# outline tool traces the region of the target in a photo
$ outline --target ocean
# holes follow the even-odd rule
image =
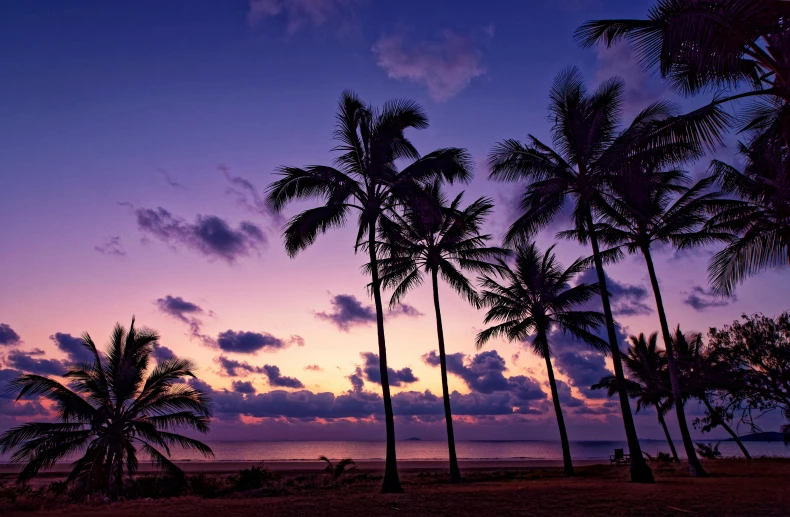
[[[355,460],[380,460],[385,458],[385,442],[367,441],[207,441],[215,453],[215,460],[225,461],[257,462],[262,461],[315,460],[322,455],[332,459],[351,458]],[[535,441],[460,441],[456,443],[456,451],[459,459],[499,460],[504,459],[534,460],[561,460],[561,449],[559,441]],[[448,458],[446,441],[410,441],[397,442],[398,460],[444,460]],[[573,459],[583,460],[607,460],[615,448],[629,449],[624,441],[577,441],[570,444]],[[790,448],[779,442],[746,442],[746,448],[754,456],[790,457]],[[654,440],[641,440],[643,451],[654,457],[658,451],[669,452],[666,441]],[[719,449],[724,457],[740,457],[740,451],[734,442],[720,441]],[[198,454],[173,448],[172,459],[196,461],[205,460]],[[675,443],[679,455],[685,457],[682,442]],[[706,444],[717,440],[701,440]]]

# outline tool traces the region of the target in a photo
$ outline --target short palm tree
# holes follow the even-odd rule
[[[708,223],[711,231],[733,233],[733,238],[725,248],[713,257],[709,265],[709,273],[711,284],[714,290],[724,295],[730,295],[737,284],[747,276],[753,275],[765,269],[790,264],[790,179],[787,148],[783,141],[769,131],[755,139],[748,145],[740,144],[741,154],[747,159],[743,172],[720,161],[712,161],[712,171],[724,191],[743,201],[728,210],[723,210]]]
[[[640,482],[653,482],[652,472],[643,459],[631,412],[603,266],[605,256],[601,252],[594,226],[594,209],[612,174],[625,168],[656,164],[667,168],[702,154],[704,143],[720,132],[725,125],[726,115],[715,105],[681,117],[674,116],[675,110],[670,104],[660,102],[647,106],[626,129],[619,129],[624,84],[617,78],[602,84],[595,92],[589,93],[578,69],[570,68],[558,76],[551,91],[549,109],[553,127],[554,149],[531,135],[527,145],[515,140],[506,140],[496,145],[489,155],[490,178],[500,181],[528,182],[522,201],[522,214],[509,229],[505,239],[510,242],[528,237],[547,225],[561,211],[567,201],[572,201],[574,226],[591,246],[599,282],[613,365],[620,387],[620,404],[632,459],[631,479]]]
[[[68,456],[80,453],[68,478],[90,489],[103,488],[117,496],[121,494],[124,476],[134,475],[138,468],[138,449],[144,453],[166,473],[183,479],[182,470],[168,459],[170,447],[177,446],[197,451],[207,457],[213,456],[211,448],[199,441],[171,431],[183,426],[204,433],[208,432],[211,412],[210,401],[201,390],[184,383],[183,377],[194,377],[190,360],[175,358],[162,361],[148,371],[155,344],[159,337],[154,331],[136,329],[133,319],[128,331],[120,325],[116,325],[105,353],[100,353],[89,335],[84,333],[83,344],[94,357],[91,362],[73,366],[62,376],[70,382],[66,385],[41,375],[26,374],[11,382],[9,388],[18,392],[18,398],[41,396],[52,402],[59,423],[29,423],[10,430],[0,436],[0,452],[5,453],[14,450],[12,461],[24,465],[18,477],[21,482],[31,479],[43,468],[49,468]]]
[[[729,434],[739,447],[746,459],[750,460],[751,456],[735,431],[727,424],[726,420],[710,401],[710,393],[717,391],[726,391],[737,378],[737,373],[732,364],[725,360],[703,342],[702,335],[698,333],[684,334],[678,325],[674,334],[674,345],[681,377],[684,397],[693,397],[703,403],[707,410],[712,424],[721,426]]]
[[[551,247],[542,255],[533,243],[526,243],[516,251],[513,267],[500,259],[499,275],[502,280],[488,276],[481,278],[481,303],[488,308],[484,322],[497,324],[482,331],[477,335],[476,344],[479,349],[492,338],[505,337],[510,341],[523,342],[532,337],[532,351],[545,360],[550,387],[561,439],[565,473],[572,476],[573,470],[568,439],[551,361],[552,350],[550,336],[552,331],[562,332],[584,341],[599,349],[606,348],[608,344],[592,332],[604,323],[604,316],[598,312],[579,310],[582,306],[601,292],[598,284],[579,284],[573,287],[569,285],[577,275],[586,269],[585,261],[579,259],[565,269],[558,263]]]
[[[578,42],[587,48],[598,42],[611,46],[625,40],[631,43],[647,69],[657,68],[675,89],[685,94],[694,94],[709,88],[734,89],[744,83],[751,86],[750,90],[714,99],[714,105],[746,97],[758,97],[759,104],[749,108],[750,115],[746,120],[745,129],[762,127],[786,113],[790,95],[790,63],[786,58],[790,35],[787,24],[790,17],[790,3],[784,0],[659,0],[648,13],[647,19],[622,19],[590,21],[578,28],[575,35]]]
[[[335,161],[335,166],[281,167],[278,172],[280,178],[267,188],[267,203],[278,214],[290,202],[310,199],[320,202],[319,206],[305,210],[288,221],[284,232],[285,250],[292,257],[311,245],[319,235],[344,225],[353,210],[358,214],[355,250],[365,246],[369,253],[372,291],[376,312],[378,347],[387,439],[385,473],[382,485],[382,492],[402,492],[397,471],[393,412],[389,386],[380,281],[375,246],[378,222],[382,214],[419,195],[422,186],[440,178],[447,181],[468,181],[471,176],[472,160],[465,150],[453,148],[441,149],[422,157],[404,134],[407,129],[425,129],[429,124],[421,106],[411,101],[399,100],[386,103],[381,111],[363,103],[354,93],[347,91],[341,95],[334,135],[340,155]],[[399,171],[395,163],[401,159],[412,162]]]
[[[674,403],[691,474],[695,476],[704,476],[705,472],[697,457],[686,419],[673,347],[673,340],[669,327],[651,251],[654,242],[667,243],[679,248],[701,245],[728,238],[730,234],[704,229],[705,224],[712,214],[731,206],[731,202],[720,199],[720,193],[710,190],[714,178],[706,178],[689,187],[687,173],[680,171],[656,171],[652,167],[625,171],[612,177],[607,191],[603,193],[597,206],[600,216],[596,229],[600,241],[631,253],[641,253],[645,260],[655,298],[663,339],[667,353],[666,358]]]
[[[462,481],[456,455],[447,375],[446,352],[439,297],[439,276],[473,305],[478,306],[478,295],[464,272],[484,273],[496,269],[490,261],[504,254],[504,250],[486,245],[492,236],[481,234],[481,226],[494,207],[489,198],[479,198],[465,208],[461,208],[463,193],[459,194],[448,204],[437,181],[425,189],[429,203],[423,203],[423,195],[413,203],[407,205],[402,213],[392,213],[382,216],[380,228],[381,240],[379,247],[382,284],[387,288],[394,289],[390,304],[395,305],[411,290],[421,285],[426,274],[431,277],[437,330],[444,405],[448,439],[451,483]]]
[[[324,461],[327,465],[324,470],[327,474],[331,477],[332,481],[337,481],[347,472],[354,469],[356,465],[354,460],[350,458],[341,459],[336,463],[333,462],[325,456],[320,456],[319,461]]]
[[[658,418],[674,460],[680,461],[664,417],[674,403],[667,374],[667,355],[657,348],[658,333],[653,333],[647,338],[642,332],[638,336],[629,336],[630,345],[623,361],[630,374],[627,380],[629,392],[636,401],[636,413],[647,407],[654,407],[657,412]],[[594,389],[607,389],[609,398],[617,393],[616,377],[610,375],[603,378],[596,384],[590,387]]]

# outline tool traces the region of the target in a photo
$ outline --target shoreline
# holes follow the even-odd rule
[[[560,468],[564,465],[562,460],[518,459],[459,459],[459,468],[467,470],[531,469]],[[197,461],[174,461],[186,474],[208,473],[215,474],[234,474],[245,468],[260,464],[262,461],[248,460],[231,461],[225,460],[201,460]],[[266,469],[280,473],[313,473],[325,470],[326,462],[314,460],[273,460],[264,462]],[[400,460],[398,464],[399,471],[438,471],[449,468],[449,460]],[[71,471],[70,462],[64,462],[41,472],[38,477],[61,477]],[[358,470],[367,471],[384,471],[385,461],[377,460],[359,460],[355,462]],[[6,462],[0,464],[0,478],[15,474],[20,466]],[[574,466],[608,465],[608,460],[598,459],[574,460]],[[138,472],[141,475],[152,474],[158,471],[155,465],[141,461]]]

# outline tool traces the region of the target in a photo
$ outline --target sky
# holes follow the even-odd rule
[[[280,234],[284,219],[308,205],[290,206],[282,215],[271,214],[261,199],[278,165],[330,164],[335,110],[342,90],[351,89],[375,106],[394,98],[413,98],[428,112],[431,128],[409,134],[421,153],[448,146],[467,148],[477,164],[475,179],[465,187],[467,200],[489,195],[497,206],[485,229],[498,240],[516,215],[520,186],[487,182],[486,154],[500,139],[533,136],[550,143],[546,106],[553,77],[571,64],[579,67],[591,88],[616,75],[626,80],[626,117],[659,98],[673,100],[686,110],[704,103],[704,98],[681,99],[639,66],[628,47],[581,49],[572,41],[573,30],[589,18],[642,17],[653,2],[642,0],[471,1],[361,0],[122,0],[0,2],[0,170],[2,258],[0,262],[0,384],[25,371],[55,376],[83,353],[78,336],[87,331],[97,343],[105,344],[115,323],[136,322],[161,333],[156,357],[183,356],[196,361],[198,382],[216,401],[210,440],[384,439],[374,316],[351,227],[320,237],[313,247],[292,259],[284,253]],[[556,439],[558,435],[543,362],[521,344],[495,340],[478,352],[473,339],[483,327],[483,315],[443,285],[440,289],[457,439]],[[429,286],[411,292],[385,319],[398,438],[442,439],[444,431],[434,316]],[[698,332],[729,323],[746,313],[777,314],[785,310],[790,278],[785,270],[769,271],[747,280],[728,301],[710,297],[705,264],[716,248],[680,253],[661,248],[654,257],[671,326]],[[580,344],[557,338],[554,359],[570,440],[625,438],[617,404],[588,387],[610,371],[609,360]],[[607,269],[621,335],[658,331],[658,322],[643,260],[637,255]],[[0,393],[0,430],[48,415],[39,401],[17,402]],[[635,417],[640,437],[662,439],[654,411],[646,410]],[[576,244],[561,242],[555,250],[565,265],[588,252]],[[536,238],[542,249],[552,245],[565,220],[559,220]],[[737,165],[732,136],[715,155]],[[695,178],[704,174],[709,158],[689,167]],[[779,419],[767,418],[765,427],[774,431]]]

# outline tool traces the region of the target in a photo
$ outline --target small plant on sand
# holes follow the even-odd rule
[[[704,443],[697,443],[696,446],[697,451],[700,456],[706,459],[711,459],[711,460],[719,458],[723,456],[719,450],[720,441],[715,444],[711,443],[706,444]]]
[[[323,461],[327,464],[325,472],[329,475],[333,482],[337,481],[347,472],[356,468],[354,460],[350,458],[346,458],[341,460],[335,464],[325,456],[320,456],[318,460]]]
[[[259,489],[270,484],[275,480],[275,476],[266,469],[262,462],[259,465],[250,467],[251,468],[241,470],[238,475],[233,477],[231,481],[235,491],[245,491]]]

